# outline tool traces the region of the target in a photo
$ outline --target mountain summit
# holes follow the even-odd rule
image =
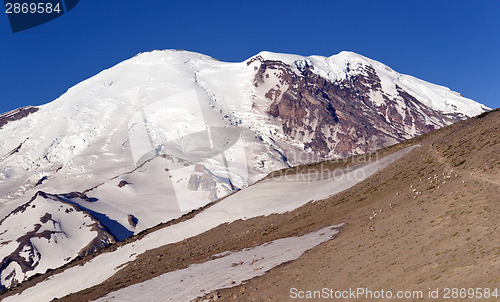
[[[10,287],[37,273],[42,273],[163,222],[169,221],[248,186],[274,170],[323,160],[361,154],[391,145],[484,112],[488,108],[446,88],[398,73],[380,63],[351,52],[344,52],[330,57],[289,55],[263,52],[241,63],[225,63],[201,54],[184,51],[165,50],[142,53],[74,86],[58,99],[44,106],[23,108],[0,115],[0,255],[1,285]]]

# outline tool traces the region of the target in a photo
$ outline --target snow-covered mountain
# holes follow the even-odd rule
[[[350,52],[344,52],[330,57],[289,55],[263,52],[241,63],[225,63],[197,53],[167,50],[139,54],[71,88],[57,100],[43,106],[23,108],[0,115],[0,227],[1,281],[3,286],[10,287],[30,276],[61,265],[80,255],[182,215],[247,186],[274,170],[299,164],[363,153],[398,142],[486,111],[486,107],[445,88],[399,73],[380,63]]]

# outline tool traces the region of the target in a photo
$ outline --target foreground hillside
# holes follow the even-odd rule
[[[290,301],[291,288],[304,291],[321,290],[326,287],[336,290],[348,290],[352,288],[367,288],[372,290],[411,291],[423,291],[425,298],[429,289],[441,289],[441,299],[445,288],[500,288],[500,244],[499,240],[500,210],[500,111],[496,110],[486,116],[465,121],[427,135],[419,140],[422,146],[378,174],[350,189],[324,201],[309,205],[279,218],[274,224],[305,226],[313,230],[334,221],[348,221],[336,238],[308,252],[298,260],[275,269],[262,277],[255,278],[243,285],[217,292],[223,301],[235,298],[239,301]],[[498,301],[493,297],[480,301]],[[371,220],[374,212],[378,214]]]
[[[329,198],[310,203],[290,212],[240,220],[221,225],[181,241],[148,250],[124,265],[111,277],[100,284],[65,297],[61,301],[83,301],[92,300],[108,294],[103,301],[121,301],[115,291],[140,282],[146,287],[151,278],[183,269],[194,263],[206,263],[226,251],[239,251],[281,238],[302,235],[342,223],[335,238],[307,251],[297,260],[283,264],[258,277],[233,287],[200,294],[205,299],[248,301],[290,301],[291,288],[305,292],[330,288],[334,290],[348,290],[352,288],[367,288],[372,290],[411,291],[423,291],[426,295],[429,288],[498,288],[500,281],[498,230],[500,216],[500,160],[498,154],[500,143],[500,112],[497,110],[450,126],[380,152],[381,156],[403,149],[410,145],[418,146],[401,158],[354,186]],[[156,294],[166,296],[173,288],[158,285]],[[19,288],[19,292],[41,280],[43,277]],[[143,293],[135,292],[129,299],[137,299]],[[321,185],[329,186],[328,180]],[[83,278],[84,273],[74,278]]]
[[[305,232],[343,221],[347,222],[336,238],[308,252],[298,260],[275,269],[240,286],[218,291],[218,295],[223,301],[235,298],[239,301],[289,301],[291,287],[301,290],[320,290],[325,287],[339,290],[360,287],[365,287],[375,290],[424,290],[449,287],[466,288],[474,287],[497,288],[500,284],[500,245],[498,241],[500,213],[500,157],[500,112],[496,111],[481,118],[474,118],[428,135],[418,141],[422,146],[374,176],[350,189],[323,201],[307,205],[293,212],[266,218],[258,218],[251,222],[252,229],[257,229],[259,235],[270,239],[299,232]],[[249,222],[236,222],[227,230],[221,229],[192,240],[212,241],[213,235],[234,236],[233,240],[255,242],[255,236],[242,236],[242,230],[250,229]],[[379,215],[372,219],[374,211]]]

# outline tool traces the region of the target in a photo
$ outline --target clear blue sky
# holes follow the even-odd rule
[[[490,107],[500,108],[500,1],[379,0],[357,1],[292,1],[186,1],[149,0],[141,1],[119,0],[81,0],[79,4],[67,14],[41,26],[13,34],[5,14],[0,17],[0,113],[26,105],[39,105],[52,101],[72,86],[140,52],[156,49],[184,49],[203,53],[224,61],[241,61],[263,50],[296,54],[329,56],[344,50],[350,50],[384,63],[399,72],[412,75],[427,81],[446,86]]]

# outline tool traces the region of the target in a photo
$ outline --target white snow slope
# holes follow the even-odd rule
[[[8,285],[23,280],[15,279],[22,275],[20,264],[30,267],[35,267],[41,271],[57,266],[62,266],[70,259],[83,252],[85,248],[91,248],[88,244],[94,241],[95,246],[103,246],[115,242],[114,238],[104,231],[100,223],[84,211],[70,204],[63,203],[48,195],[37,194],[35,198],[27,204],[0,221],[0,225],[3,230],[0,254],[1,258],[9,261],[6,268],[2,270],[1,277],[2,284]],[[27,271],[27,277],[34,275],[33,271]],[[31,226],[30,228],[20,228],[24,225]],[[57,245],[59,249],[54,249],[53,245]]]
[[[137,258],[137,256],[147,251],[170,243],[174,243],[202,233],[224,223],[229,223],[239,219],[246,219],[276,213],[284,213],[295,209],[311,201],[321,200],[345,190],[367,178],[409,152],[416,147],[412,146],[379,159],[377,161],[360,164],[347,170],[338,171],[330,175],[299,175],[274,179],[267,179],[229,196],[190,219],[158,230],[145,236],[139,240],[120,247],[112,252],[101,254],[81,266],[72,267],[41,282],[17,295],[8,297],[3,301],[50,301],[101,283],[118,271],[124,264]]]
[[[207,56],[191,52],[167,50],[140,54],[72,87],[59,98],[24,118],[6,123],[0,129],[0,219],[31,200],[40,191],[53,195],[57,199],[80,205],[100,221],[110,234],[118,239],[180,216],[239,189],[245,188],[272,171],[292,165],[315,161],[319,158],[304,148],[304,144],[283,134],[282,125],[266,113],[269,101],[253,83],[259,62],[252,59],[259,57],[269,60],[279,60],[290,65],[295,73],[302,64],[314,64],[314,71],[332,81],[360,71],[354,67],[360,64],[371,64],[375,69],[387,94],[395,93],[396,85],[403,87],[419,101],[444,114],[459,113],[465,117],[483,113],[485,107],[446,88],[399,74],[382,64],[353,53],[345,52],[327,58],[316,56],[306,57],[264,52],[242,63],[221,62]],[[50,263],[23,269],[13,268],[0,272],[3,281],[12,271],[11,280],[21,281],[28,275],[44,272],[74,258],[85,242],[80,242],[68,252],[61,241],[50,240],[51,250],[66,250],[54,253],[61,256]],[[19,222],[19,229],[32,230],[35,223],[31,218]],[[14,240],[0,225],[0,243]],[[43,217],[47,212],[40,207],[34,209],[33,217]],[[61,196],[70,192],[86,193],[80,198]],[[61,218],[61,229],[75,226]],[[429,121],[432,125],[443,126],[441,121]],[[0,245],[0,255],[4,255],[4,245]],[[54,256],[39,254],[42,259]],[[374,95],[373,100],[384,101]],[[398,104],[399,111],[406,105]]]

